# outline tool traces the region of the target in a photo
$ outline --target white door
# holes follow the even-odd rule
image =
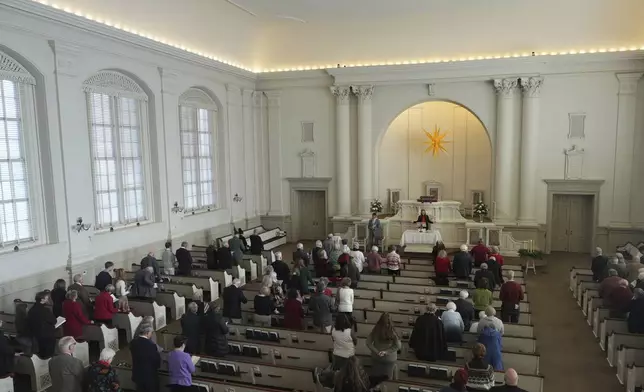
[[[299,240],[320,240],[324,238],[326,234],[326,200],[324,191],[298,191],[299,207]]]
[[[551,251],[578,252],[587,252],[590,250],[592,241],[592,228],[594,212],[593,209],[593,196],[587,195],[554,195],[553,200],[551,246]]]
[[[551,235],[551,251],[561,251],[568,252],[568,240],[569,202],[568,195],[554,195],[553,200]]]

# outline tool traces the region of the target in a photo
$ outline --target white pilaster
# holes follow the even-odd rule
[[[281,100],[281,91],[265,91],[268,103],[268,140],[269,162],[269,186],[270,190],[269,207],[269,215],[280,216],[284,216],[283,199],[282,153],[281,144],[281,116],[280,112]]]
[[[256,158],[255,149],[253,121],[254,107],[253,97],[254,91],[245,89],[242,92],[242,100],[244,145],[245,187],[245,194],[243,202],[245,206],[245,211],[246,219],[251,218],[257,215],[256,202],[256,196],[257,188],[255,185],[256,172],[255,171],[255,162]]]
[[[241,89],[237,86],[230,84],[226,84],[227,98],[228,138],[229,142],[227,152],[228,156],[227,158],[230,180],[230,185],[227,190],[227,196],[231,210],[231,222],[237,221],[245,218],[246,215],[243,201],[246,197],[244,163],[242,162],[244,155],[244,128],[242,108],[242,96]],[[236,202],[233,200],[235,193],[243,198],[242,202]]]
[[[373,198],[373,164],[372,160],[373,156],[372,141],[371,137],[372,133],[372,97],[374,88],[371,84],[364,86],[351,86],[353,92],[358,98],[358,202],[358,213],[361,215],[369,215],[370,211],[370,205]]]
[[[171,110],[171,108],[178,108],[179,102],[178,74],[170,70],[159,67],[158,70],[161,78],[162,88],[161,104],[163,112],[162,133],[163,144],[165,149],[165,158],[164,162],[167,179],[174,179],[183,181],[182,165],[168,165],[168,161],[181,162],[181,151],[176,147],[181,145],[180,126],[178,110]],[[174,235],[180,234],[178,228],[182,219],[182,215],[170,212],[175,202],[180,206],[184,206],[183,187],[174,186],[170,186],[171,181],[165,181],[167,198],[166,201],[166,210],[162,214],[168,216],[168,233],[167,238],[172,239]]]
[[[516,179],[513,174],[518,171],[512,166],[520,164],[513,160],[514,148],[516,137],[514,127],[514,104],[517,81],[516,77],[507,79],[498,79],[494,80],[494,85],[497,95],[497,121],[496,144],[495,171],[494,199],[496,203],[495,215],[494,219],[500,223],[507,224],[515,223],[516,217],[517,195],[511,191],[516,187]]]
[[[543,81],[542,77],[528,77],[521,79],[521,87],[523,91],[522,124],[521,149],[519,206],[520,206],[518,222],[520,225],[531,226],[537,225],[536,216],[536,203],[535,199],[537,179],[538,153],[539,112],[540,108],[540,91]]]
[[[256,195],[256,209],[260,215],[264,215],[268,213],[269,209],[269,203],[270,193],[263,191],[269,189],[268,183],[270,176],[269,167],[267,131],[266,128],[266,101],[264,93],[256,90],[253,96],[255,113],[254,120],[255,147],[256,157],[255,171],[257,174],[255,179]]]
[[[331,90],[336,98],[336,182],[337,205],[336,206],[336,216],[351,216],[351,211],[350,203],[351,197],[350,168],[350,125],[349,96],[350,88],[346,86],[332,86]]]
[[[611,227],[631,227],[631,197],[634,150],[634,141],[636,118],[636,95],[638,82],[643,73],[621,73],[616,75],[619,82],[617,130],[616,135],[614,176],[613,189],[613,203]]]

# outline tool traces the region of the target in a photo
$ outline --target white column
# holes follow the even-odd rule
[[[351,197],[350,168],[350,132],[349,87],[345,86],[332,86],[331,89],[336,98],[336,178],[336,191],[337,197],[336,216],[351,216],[351,211],[350,203]]]
[[[521,149],[519,207],[519,225],[537,225],[536,216],[535,199],[537,179],[538,163],[538,134],[539,130],[540,90],[543,80],[541,77],[529,77],[521,79],[521,87],[523,91],[522,124]]]
[[[514,186],[513,182],[515,179],[513,175],[514,170],[513,165],[517,165],[520,163],[512,160],[515,136],[514,134],[514,102],[515,92],[517,85],[517,79],[495,79],[494,84],[497,95],[497,121],[496,144],[495,171],[494,199],[496,203],[496,211],[495,220],[501,223],[513,223],[516,218],[516,194],[513,194],[512,190]]]
[[[270,193],[265,191],[269,188],[268,182],[270,178],[268,151],[268,138],[266,126],[266,101],[264,93],[257,90],[254,94],[254,100],[255,112],[254,121],[256,164],[255,167],[256,176],[255,180],[257,207],[258,214],[263,215],[267,214],[269,210],[269,203]]]
[[[270,190],[269,207],[269,215],[276,216],[284,216],[283,199],[282,157],[281,138],[281,116],[280,112],[281,100],[281,91],[267,91],[265,94],[267,98],[268,113],[267,117],[268,121],[268,140],[269,162],[269,186]]]
[[[373,165],[372,130],[372,104],[371,104],[374,86],[370,85],[365,86],[351,86],[353,92],[358,98],[358,200],[358,213],[361,215],[369,215],[371,202],[374,198],[373,193]]]
[[[227,153],[229,183],[228,192],[227,196],[231,210],[231,223],[240,221],[246,218],[245,208],[243,202],[234,202],[234,195],[237,194],[245,200],[246,197],[244,163],[238,163],[244,156],[243,122],[242,101],[242,95],[241,88],[231,84],[226,84],[227,94],[228,145]]]
[[[632,177],[634,153],[634,140],[636,120],[636,95],[638,82],[643,73],[621,73],[616,75],[619,81],[617,126],[615,152],[614,180],[613,185],[613,203],[611,227],[631,227],[631,202]]]
[[[245,206],[245,211],[246,219],[252,218],[257,215],[256,204],[256,198],[257,188],[255,185],[256,172],[255,171],[255,162],[257,158],[255,151],[253,119],[254,111],[254,105],[253,98],[254,90],[242,89],[243,134],[244,143],[245,187],[245,193],[243,203]]]

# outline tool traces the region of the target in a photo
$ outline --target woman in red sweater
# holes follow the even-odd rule
[[[83,326],[88,325],[92,323],[84,314],[82,305],[77,301],[78,297],[78,292],[75,290],[71,290],[67,292],[66,299],[63,303],[62,308],[62,314],[66,321],[63,325],[63,331],[66,336],[71,336],[77,339],[81,338],[83,333]]]
[[[434,264],[435,266],[436,277],[435,281],[437,285],[441,286],[442,285],[446,286],[450,283],[448,281],[448,277],[450,270],[450,261],[445,250],[440,250],[437,256]]]
[[[284,305],[284,327],[289,329],[302,330],[303,328],[304,312],[302,306],[301,298],[298,291],[295,289],[290,289],[288,293],[288,297]]]
[[[119,311],[114,304],[114,299],[112,295],[115,289],[113,285],[108,284],[102,292],[97,296],[95,300],[94,317],[95,321],[105,324],[111,328],[113,315]]]

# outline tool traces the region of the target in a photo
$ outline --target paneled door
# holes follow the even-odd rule
[[[590,251],[592,240],[592,228],[594,212],[593,207],[593,195],[579,195],[555,194],[553,200],[551,235],[551,251],[578,252],[585,253]]]
[[[298,191],[299,209],[299,240],[320,240],[325,238],[326,234],[326,199],[324,191]]]

